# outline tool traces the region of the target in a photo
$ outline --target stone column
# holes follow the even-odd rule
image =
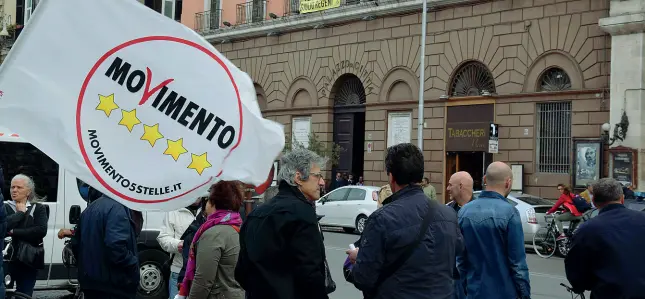
[[[599,19],[599,26],[612,36],[611,52],[610,117],[610,136],[613,137],[613,131],[616,124],[620,122],[624,110],[629,120],[629,125],[625,141],[616,141],[611,147],[623,146],[638,149],[638,165],[634,165],[638,168],[636,186],[638,190],[645,190],[645,64],[645,0],[611,0],[609,17]]]

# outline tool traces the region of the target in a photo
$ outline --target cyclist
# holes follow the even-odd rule
[[[555,218],[555,222],[557,227],[560,234],[556,240],[558,241],[566,238],[563,227],[562,221],[578,221],[582,220],[582,213],[578,211],[578,210],[574,204],[573,199],[574,195],[569,187],[562,184],[558,184],[558,190],[561,194],[557,202],[553,206],[546,214],[548,215],[553,213],[557,211],[561,206],[564,206],[565,212]]]

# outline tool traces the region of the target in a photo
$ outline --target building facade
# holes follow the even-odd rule
[[[609,122],[611,37],[598,26],[599,19],[609,16],[609,0],[500,0],[492,1],[429,1],[425,57],[423,143],[426,173],[442,198],[449,175],[460,170],[469,171],[480,188],[484,169],[491,161],[502,161],[523,166],[519,187],[527,193],[548,198],[557,197],[556,184],[572,184],[575,161],[575,140],[600,140],[602,124]],[[364,176],[366,184],[381,185],[387,180],[383,165],[384,151],[390,145],[401,142],[417,143],[417,122],[421,20],[421,1],[359,1],[343,0],[339,7],[308,14],[297,14],[288,0],[274,10],[265,8],[267,17],[245,22],[226,21],[232,26],[223,25],[200,31],[223,54],[254,80],[260,106],[265,116],[285,125],[287,138],[306,143],[308,134],[315,134],[320,140],[338,143],[343,149],[336,170]],[[499,123],[499,154],[487,154],[490,123]],[[599,177],[607,174],[606,163],[601,163]],[[607,156],[602,145],[597,155]]]

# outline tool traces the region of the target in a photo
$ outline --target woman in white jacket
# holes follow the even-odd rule
[[[166,213],[165,217],[163,221],[163,225],[157,238],[158,242],[164,251],[168,252],[173,258],[168,285],[169,294],[169,298],[173,299],[178,292],[178,277],[183,265],[182,249],[184,241],[180,239],[185,231],[195,219],[200,207],[200,203],[203,198],[208,198],[209,194],[206,193],[198,198],[194,204],[188,207]]]

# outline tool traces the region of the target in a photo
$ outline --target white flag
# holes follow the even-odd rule
[[[257,186],[265,182],[274,161],[285,144],[283,126],[261,117],[252,80],[194,31],[132,0],[65,0],[42,2],[0,69],[0,124],[19,134],[77,177],[128,207],[139,210],[172,210],[189,205],[212,184],[219,180],[237,180]]]

